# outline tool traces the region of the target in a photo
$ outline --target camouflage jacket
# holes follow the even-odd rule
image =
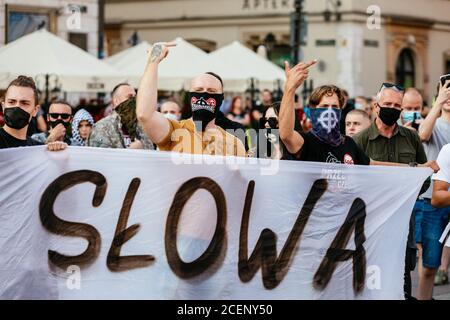
[[[121,149],[125,148],[124,138],[123,133],[121,127],[122,127],[119,114],[115,112],[112,114],[104,118],[95,124],[89,137],[87,143],[88,147],[111,148],[117,148]],[[148,149],[153,150],[154,146],[140,125],[138,125],[137,134],[140,138],[139,140],[143,143],[144,149]]]

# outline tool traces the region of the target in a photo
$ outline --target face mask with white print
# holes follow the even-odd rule
[[[194,92],[190,92],[189,95],[193,119],[197,126],[198,124],[197,130],[203,132],[206,130],[206,126],[213,120],[215,119],[224,99],[224,94],[211,94],[206,92],[200,93]]]

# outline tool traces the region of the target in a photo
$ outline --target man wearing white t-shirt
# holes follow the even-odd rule
[[[433,176],[434,184],[432,199],[432,206],[439,208],[446,207],[450,206],[450,144],[443,147],[438,157],[437,163],[440,167],[440,171]],[[447,271],[450,263],[450,222],[446,228],[440,240],[444,245],[441,262],[441,268]]]

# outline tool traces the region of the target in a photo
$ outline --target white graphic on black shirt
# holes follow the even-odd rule
[[[337,157],[330,152],[328,154],[327,160],[326,158],[326,163],[336,163],[338,164],[343,163],[337,159]]]

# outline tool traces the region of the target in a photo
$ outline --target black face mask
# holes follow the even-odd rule
[[[64,122],[63,120],[59,119],[55,121],[50,121],[49,123],[51,127],[51,128],[55,128],[57,125],[62,124],[67,130],[70,125],[70,122]]]
[[[401,114],[401,110],[394,108],[383,107],[379,106],[380,110],[379,115],[379,117],[384,124],[390,127],[391,126],[395,125],[399,119]]]
[[[24,128],[30,123],[31,119],[31,115],[20,107],[13,107],[11,108],[4,108],[4,115],[5,123],[8,127],[19,130]]]
[[[206,126],[213,120],[215,119],[224,99],[224,95],[222,94],[198,93],[194,92],[190,92],[189,96],[193,118],[198,130],[203,132],[206,130]],[[201,129],[199,124],[201,123]]]

